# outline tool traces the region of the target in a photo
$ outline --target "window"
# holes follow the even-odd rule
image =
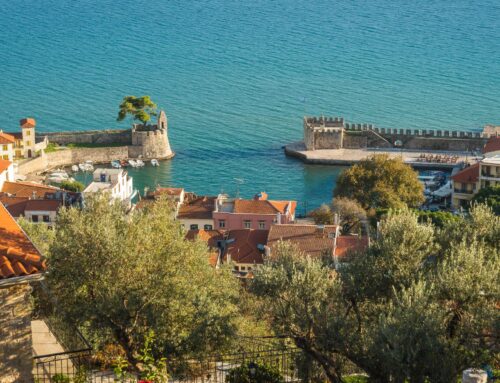
[[[39,222],[39,218],[38,215],[32,215],[32,219],[31,217],[32,222]]]
[[[7,145],[3,145],[3,150],[6,151],[8,150],[8,146]]]
[[[190,230],[198,230],[198,224],[191,224],[190,226]]]
[[[213,228],[213,226],[209,224],[205,224],[207,225],[204,225],[204,230],[212,230]]]
[[[241,271],[246,271],[246,266],[242,266],[240,267]]]
[[[265,226],[265,221],[261,220],[259,222],[259,229],[263,229],[267,228]]]
[[[226,227],[226,223],[225,220],[219,220],[219,226],[220,228],[224,228]]]
[[[31,131],[29,130],[27,130],[26,133],[27,136],[30,136],[31,135]]]
[[[244,220],[244,228],[249,229],[251,228],[251,221],[249,220]]]
[[[43,222],[47,223],[50,222],[50,218],[49,215],[43,215]]]
[[[31,146],[31,142],[29,141],[27,141],[26,145],[29,146]]]
[[[3,155],[3,159],[5,160],[9,160],[9,159],[8,155]]]

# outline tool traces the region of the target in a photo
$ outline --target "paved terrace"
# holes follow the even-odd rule
[[[416,168],[424,168],[451,169],[459,163],[469,161],[476,158],[472,153],[449,151],[433,151],[429,150],[423,151],[403,149],[379,149],[375,148],[355,149],[327,149],[307,151],[302,141],[285,145],[285,153],[290,156],[296,157],[308,164],[318,164],[329,165],[350,166],[374,154],[387,154],[390,158],[402,157],[405,162]],[[456,162],[443,163],[437,162],[426,162],[421,160],[421,156],[429,157],[430,155],[453,156],[458,157]]]

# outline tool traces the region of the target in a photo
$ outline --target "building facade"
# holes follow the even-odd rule
[[[295,219],[296,201],[280,201],[268,200],[268,196],[264,191],[254,196],[253,200],[235,199],[231,199],[226,195],[222,194],[217,197],[213,214],[214,228],[220,230],[254,229],[259,230],[269,230],[273,224],[286,224],[293,223]]]
[[[122,201],[130,207],[134,192],[132,177],[129,177],[127,172],[122,169],[117,169],[97,168],[93,173],[93,181],[84,189],[83,193],[85,194],[104,193],[109,195],[110,199]]]

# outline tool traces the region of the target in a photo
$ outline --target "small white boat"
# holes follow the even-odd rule
[[[86,171],[90,172],[94,170],[93,164],[85,162],[87,163],[82,163],[78,165],[80,170],[85,171]]]
[[[78,166],[79,165],[72,165],[71,169],[72,169],[73,172],[78,172],[80,170]]]
[[[159,163],[157,159],[152,159],[151,161],[151,165],[154,166],[159,166]]]
[[[130,160],[129,158],[128,163],[130,166],[136,168],[134,167],[138,167],[137,162],[135,160],[131,159]]]
[[[146,165],[145,164],[141,159],[137,159],[136,162],[136,163],[138,167],[142,167]]]
[[[116,160],[111,162],[111,166],[114,168],[121,168],[121,165],[119,161]]]

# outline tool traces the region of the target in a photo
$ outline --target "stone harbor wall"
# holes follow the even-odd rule
[[[18,284],[8,287],[0,288],[0,382],[7,383],[16,382],[29,383],[33,382],[32,371],[33,364],[32,351],[31,316],[32,312],[30,298],[31,288],[29,284]]]
[[[344,118],[334,117],[304,117],[304,144],[308,151],[326,149],[397,148],[415,150],[466,151],[481,151],[492,132],[486,129],[480,130],[459,131],[426,129],[402,129],[380,128],[370,124],[357,124],[344,122]]]
[[[132,133],[131,129],[125,129],[123,130],[101,130],[85,131],[63,132],[37,133],[36,136],[47,136],[50,142],[56,143],[60,145],[65,145],[73,143],[80,144],[119,144],[130,145],[132,141],[131,137]]]
[[[129,158],[129,146],[122,146],[118,147],[81,148],[64,149],[49,153],[44,153],[39,157],[19,163],[18,168],[18,173],[24,175],[26,174],[42,172],[49,169],[81,163],[87,160],[91,160],[96,163],[108,163],[114,160]]]

